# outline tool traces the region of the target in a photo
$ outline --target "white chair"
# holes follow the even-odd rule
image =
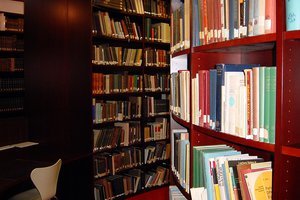
[[[9,199],[10,200],[49,200],[53,198],[57,199],[55,195],[56,195],[57,183],[62,161],[60,158],[56,163],[50,166],[46,167],[36,168],[32,170],[30,177],[36,188],[37,189],[32,189],[21,193],[16,195]]]

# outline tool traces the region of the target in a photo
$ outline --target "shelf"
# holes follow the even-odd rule
[[[227,41],[214,43],[195,47],[191,48],[193,53],[200,52],[247,52],[264,50],[271,49],[275,48],[276,36],[275,32],[271,34],[267,34],[256,36],[242,38],[230,40]]]
[[[141,66],[126,66],[112,65],[92,64],[93,70],[93,72],[98,72],[103,70],[104,71],[109,71],[111,73],[113,71],[118,71],[116,72],[125,71],[136,72],[141,73],[143,69],[143,67]]]
[[[138,121],[142,119],[140,118],[133,118],[129,119],[125,119],[120,121],[121,120],[111,121],[106,121],[101,123],[93,124],[93,128],[100,128],[104,126],[109,126],[109,125],[113,126],[115,124],[113,123],[119,122],[123,122],[134,121]]]
[[[144,119],[149,120],[154,120],[156,118],[160,118],[165,117],[163,118],[168,118],[171,116],[168,114],[157,114],[159,115],[151,116],[145,116]]]
[[[142,93],[144,93],[144,95],[149,96],[151,96],[159,94],[170,94],[170,91],[157,91],[153,92],[147,91]]]
[[[190,128],[190,123],[185,121],[184,120],[180,118],[176,115],[173,113],[172,114],[172,118],[178,123],[186,128],[190,129],[188,128]]]
[[[283,33],[283,36],[284,40],[299,40],[300,38],[300,30],[296,30],[292,31],[287,31]]]
[[[130,96],[140,96],[144,94],[144,92],[117,92],[119,93],[115,92],[117,93],[101,94],[93,94],[93,97],[97,97],[101,98],[99,97],[106,98],[120,98],[120,95],[127,97]]]
[[[154,140],[148,141],[144,141],[144,144],[147,145],[148,145],[159,142],[165,142],[163,141],[168,142],[171,140],[168,138],[164,139]]]
[[[194,125],[192,125],[193,129],[200,132],[200,133],[205,134],[212,137],[222,140],[237,144],[265,151],[271,152],[275,152],[275,145],[251,140],[246,139],[232,135],[226,133],[218,132],[215,131],[207,128],[201,127]]]
[[[177,56],[185,55],[190,53],[190,49],[185,49],[183,50],[177,51],[171,54],[172,58],[179,57]]]
[[[24,53],[24,50],[2,50],[1,48],[0,53],[1,54],[19,54]]]
[[[102,10],[105,11],[112,13],[115,13],[117,15],[125,15],[133,17],[143,17],[144,15],[145,14],[140,14],[132,12],[126,12],[120,9],[116,9],[103,6],[97,5],[92,5],[94,11]]]
[[[161,74],[162,72],[165,73],[169,73],[170,71],[170,66],[164,67],[148,66],[146,66],[144,67],[145,73],[149,73],[153,74],[158,72],[158,70]]]
[[[0,35],[22,35],[25,33],[22,31],[10,30],[6,30],[4,31],[0,31]]]
[[[117,146],[108,148],[104,148],[100,150],[93,150],[93,154],[97,154],[107,152],[112,152],[116,150],[119,150],[125,148],[137,146],[142,146],[142,142],[139,141],[134,143],[127,145],[129,146]]]
[[[149,18],[161,21],[165,22],[170,23],[170,17],[165,18],[167,17],[162,17],[154,15],[148,14],[144,13],[146,14],[144,14],[145,18]]]
[[[99,41],[99,42],[103,43],[104,40],[106,42],[104,43],[109,43],[109,41],[121,42],[126,43],[132,43],[141,44],[142,46],[143,40],[139,40],[127,38],[124,39],[120,38],[105,36],[98,34],[94,34],[93,36],[93,41],[94,39],[96,43],[97,42]]]
[[[296,144],[292,145],[288,145],[282,146],[282,154],[289,156],[298,157],[300,157],[300,144]]]
[[[145,40],[145,45],[151,45],[160,46],[164,46],[168,48],[170,48],[170,43],[160,42],[148,40]]]
[[[186,199],[191,200],[191,195],[188,193],[186,191],[179,183],[177,177],[177,175],[176,177],[173,171],[171,171],[171,174],[173,177],[175,184],[183,195],[184,195]]]
[[[17,90],[2,91],[0,89],[0,97],[3,96],[4,96],[13,95],[11,96],[17,95],[24,94],[24,91],[26,90],[22,89],[15,89]]]
[[[24,76],[24,70],[19,70],[17,71],[0,71],[0,73],[1,77],[6,76],[4,77],[8,76],[6,77],[11,76]]]

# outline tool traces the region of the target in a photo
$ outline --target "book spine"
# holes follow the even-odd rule
[[[288,31],[295,30],[299,30],[300,28],[300,12],[299,14],[300,6],[300,1],[298,0],[288,0],[284,1],[286,2],[286,30]]]

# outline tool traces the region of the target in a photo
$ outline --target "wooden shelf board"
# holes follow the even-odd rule
[[[102,94],[94,94],[91,96],[96,97],[109,97],[113,98],[118,97],[121,95],[128,96],[142,96],[140,95],[144,94],[144,92],[114,92],[116,93]]]
[[[275,145],[251,140],[250,139],[246,139],[232,135],[225,133],[219,132],[206,128],[193,125],[193,129],[198,131],[203,134],[205,134],[209,136],[214,137],[218,139],[223,140],[240,145],[258,149],[265,151],[271,152],[275,152]]]
[[[192,52],[244,52],[257,51],[261,50],[272,49],[275,47],[276,35],[275,33],[271,33],[273,34],[268,34],[256,36],[242,38],[230,40],[227,41],[214,43],[195,47],[192,48]]]
[[[173,181],[174,179],[175,184],[183,195],[187,198],[185,199],[191,200],[191,195],[188,193],[186,191],[180,184],[178,181],[177,176],[176,177],[173,171],[171,171],[171,175],[173,176]]]
[[[138,43],[142,44],[143,42],[143,40],[139,40],[127,38],[123,39],[124,38],[120,38],[105,36],[98,34],[93,34],[93,39],[98,40],[100,39],[102,42],[102,44],[104,40],[107,44],[108,43],[110,42],[106,40],[121,42],[132,43]]]
[[[95,11],[100,10],[107,11],[111,13],[112,12],[119,15],[122,14],[120,15],[125,15],[135,17],[141,17],[145,14],[140,14],[132,12],[126,12],[120,9],[116,9],[107,7],[100,5],[92,5],[92,6],[94,10]]]
[[[145,44],[147,45],[151,44],[149,45],[161,45],[165,46],[170,47],[170,43],[162,42],[153,41],[149,40],[145,40]]]
[[[179,51],[176,51],[171,54],[172,58],[176,58],[175,57],[187,54],[191,53],[190,52],[190,48],[182,50]]]
[[[147,18],[149,18],[162,21],[166,22],[170,22],[170,17],[162,17],[154,15],[144,13],[146,14],[143,15]]]
[[[99,128],[105,126],[112,125],[117,122],[122,122],[135,121],[139,121],[142,119],[140,118],[133,118],[129,119],[125,119],[120,121],[120,120],[111,121],[107,121],[100,123],[93,124],[93,128]]]
[[[180,118],[176,115],[173,113],[172,114],[172,118],[178,123],[186,128],[190,129],[190,123],[185,121],[184,120]]]
[[[282,154],[289,156],[298,157],[300,157],[300,144],[296,144],[292,145],[288,145],[282,146]]]
[[[129,71],[133,70],[136,71],[136,70],[140,71],[144,68],[141,66],[126,66],[120,65],[122,66],[116,65],[110,65],[96,64],[92,64],[93,70],[120,70],[124,71],[128,70]]]
[[[287,31],[282,34],[284,34],[283,37],[286,41],[287,40],[300,39],[300,30],[296,30],[294,31]]]

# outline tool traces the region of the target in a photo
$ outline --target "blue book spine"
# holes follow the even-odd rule
[[[234,1],[236,0],[229,0],[229,39],[234,39]]]
[[[193,46],[198,46],[200,45],[199,30],[199,20],[200,22],[199,11],[198,0],[193,0],[193,16],[195,16],[195,17],[193,21]]]
[[[216,126],[216,93],[217,75],[217,70],[215,69],[211,69],[210,72],[210,120],[211,120],[210,124],[210,128],[214,130]]]
[[[216,130],[219,131],[221,130],[221,99],[222,95],[221,91],[222,86],[224,86],[225,76],[225,72],[228,71],[234,71],[241,72],[245,69],[251,69],[256,66],[259,66],[259,64],[217,64],[216,67],[217,72],[216,91]]]
[[[299,30],[300,28],[300,11],[299,13],[300,7],[300,1],[298,0],[286,0],[286,30],[288,31],[295,30]]]

